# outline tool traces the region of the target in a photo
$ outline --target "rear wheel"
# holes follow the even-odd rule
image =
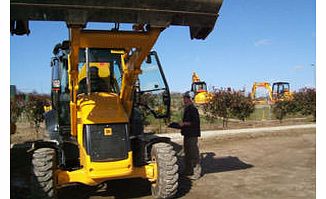
[[[166,143],[157,143],[152,146],[151,155],[152,162],[156,162],[157,166],[157,178],[156,182],[152,184],[151,190],[153,198],[171,198],[176,194],[178,186],[178,170],[177,159],[175,155],[175,152],[170,144]]]
[[[41,148],[34,151],[32,161],[32,177],[31,190],[32,198],[55,199],[56,197],[56,189],[55,170],[57,165],[56,156],[56,152],[54,149],[50,148]]]

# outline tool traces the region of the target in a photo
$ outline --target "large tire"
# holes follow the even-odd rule
[[[178,186],[178,170],[177,159],[175,155],[175,152],[170,144],[166,143],[157,143],[152,146],[151,155],[152,162],[156,162],[157,166],[157,178],[156,182],[152,184],[151,190],[153,198],[171,198],[176,194]]]
[[[32,161],[32,167],[31,192],[32,198],[53,199],[55,199],[57,194],[56,193],[56,183],[55,172],[57,165],[56,155],[56,151],[54,149],[50,148],[41,148],[34,151]]]

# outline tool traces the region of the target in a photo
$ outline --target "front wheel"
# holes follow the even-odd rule
[[[32,166],[31,193],[33,198],[52,199],[58,198],[56,196],[56,187],[55,172],[57,164],[56,157],[56,152],[54,149],[50,148],[40,148],[36,150],[33,152]]]
[[[152,146],[151,155],[151,160],[157,164],[157,178],[156,182],[152,184],[151,190],[153,198],[171,198],[176,194],[178,186],[178,170],[177,159],[175,155],[175,152],[170,144],[166,143],[157,143]]]

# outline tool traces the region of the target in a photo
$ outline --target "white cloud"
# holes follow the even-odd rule
[[[293,71],[296,72],[302,71],[304,69],[304,65],[296,65],[293,67]]]
[[[269,39],[262,39],[258,40],[254,42],[254,46],[258,47],[261,46],[271,45],[272,43],[273,42]]]

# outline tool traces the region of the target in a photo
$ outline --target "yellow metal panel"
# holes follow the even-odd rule
[[[82,123],[83,124],[116,123],[129,123],[129,118],[126,114],[118,95],[114,93],[109,93],[101,92],[99,93],[92,93],[88,96],[89,95],[82,94],[78,100],[78,118],[80,118]]]
[[[197,104],[203,104],[207,103],[212,99],[212,95],[210,94],[206,91],[198,93],[195,95],[194,102]]]
[[[136,178],[138,177],[146,179],[154,183],[157,179],[157,164],[153,163],[140,167],[133,167],[132,162],[132,152],[128,152],[128,158],[124,160],[111,162],[90,162],[87,156],[87,162],[82,169],[77,170],[73,171],[65,171],[59,170],[57,173],[57,177],[58,185],[62,185],[70,183],[82,183],[88,185],[96,185],[108,180],[128,178]]]
[[[68,66],[69,86],[71,100],[70,103],[70,108],[71,128],[71,135],[73,136],[77,136],[77,115],[76,102],[77,98],[76,97],[78,89],[78,59],[80,39],[79,35],[81,28],[82,27],[75,27],[69,29],[69,34],[71,45],[70,52],[68,58]]]
[[[73,171],[64,171],[60,170],[57,174],[58,181],[58,185],[61,185],[71,183],[75,183],[77,182],[89,185],[96,185],[104,181],[117,178],[125,178],[131,175],[133,166],[132,165],[132,152],[128,152],[128,158],[124,160],[109,162],[91,162],[89,156],[86,156],[86,160],[84,164],[82,169],[77,170]]]

